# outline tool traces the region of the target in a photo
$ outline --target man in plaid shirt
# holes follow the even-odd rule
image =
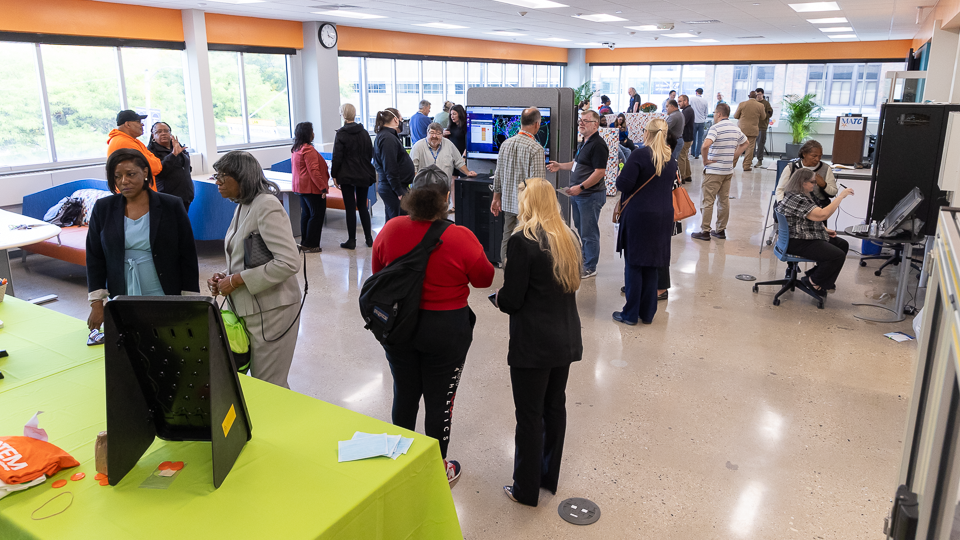
[[[493,175],[493,199],[491,203],[491,211],[494,216],[504,213],[504,224],[500,258],[501,265],[505,262],[507,245],[509,239],[517,225],[518,203],[518,188],[520,183],[530,178],[546,178],[546,173],[544,148],[534,139],[541,126],[541,115],[538,109],[534,107],[523,110],[521,117],[521,127],[519,133],[500,144],[496,169]]]

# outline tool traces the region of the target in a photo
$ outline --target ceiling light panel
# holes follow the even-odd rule
[[[835,24],[846,23],[848,22],[847,18],[843,17],[834,17],[832,18],[811,19],[807,19],[807,21],[812,24]]]
[[[567,5],[551,1],[552,0],[495,0],[495,1],[527,8],[536,9],[543,9],[564,7],[568,7]]]
[[[798,13],[816,12],[825,11],[837,11],[841,9],[836,2],[813,2],[807,3],[788,4],[788,6]]]
[[[464,26],[446,23],[440,22],[434,22],[430,23],[413,24],[416,26],[427,27],[441,29],[465,29],[469,27]]]
[[[317,11],[311,13],[335,17],[339,17],[353,19],[373,19],[384,18],[386,16],[367,13],[349,11],[339,10],[332,10],[328,11]]]
[[[606,14],[582,14],[578,15],[574,15],[573,17],[594,22],[610,22],[627,21],[627,19],[620,17],[612,15]]]
[[[826,33],[837,32],[852,32],[854,28],[850,27],[829,27],[825,28],[819,28],[819,30]]]
[[[708,20],[688,21],[682,21],[684,25],[685,24],[711,24],[720,23],[721,21],[713,19]]]
[[[657,31],[662,30],[656,25],[641,25],[639,26],[625,26],[625,28],[638,31]]]
[[[665,37],[678,38],[693,38],[697,37],[696,34],[686,33],[676,33],[672,34],[660,34]]]

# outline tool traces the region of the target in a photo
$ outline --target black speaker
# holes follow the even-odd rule
[[[455,224],[466,227],[474,233],[480,242],[489,261],[493,263],[500,263],[500,252],[503,230],[503,212],[498,216],[494,217],[490,211],[493,179],[488,176],[479,176],[472,178],[460,178],[455,180]]]
[[[946,194],[939,189],[938,181],[949,112],[960,111],[960,105],[950,104],[893,103],[882,105],[876,145],[868,215],[868,221],[884,219],[897,203],[915,187],[919,188],[924,199],[913,216],[925,222],[921,233],[928,235],[935,235],[939,209],[947,204]]]

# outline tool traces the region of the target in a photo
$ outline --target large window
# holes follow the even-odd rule
[[[122,109],[132,109],[148,116],[142,141],[148,142],[152,122],[166,121],[183,144],[191,145],[184,80],[183,52],[179,50],[0,42],[0,85],[5,93],[0,102],[0,116],[3,128],[0,132],[0,168],[29,169],[38,165],[93,163],[106,157],[108,135],[116,126],[116,115]]]
[[[432,110],[431,114],[434,115],[442,111],[444,99],[444,82],[443,73],[444,63],[439,61],[422,61],[423,85],[423,98],[431,102],[432,106]]]
[[[288,79],[286,55],[243,53],[239,52],[211,51],[209,55],[210,61],[210,71],[217,142],[219,146],[225,146],[287,139],[291,138],[290,103],[287,81]]]
[[[367,84],[367,121],[366,126],[369,131],[373,130],[378,112],[388,107],[394,107],[396,95],[394,91],[394,60],[369,58],[364,60]],[[412,114],[405,113],[401,110],[401,114]]]
[[[409,118],[418,111],[421,99],[420,76],[420,62],[412,60],[396,60],[396,67],[397,95],[396,101],[398,109],[404,118]]]
[[[594,104],[599,104],[599,94],[606,94],[611,98],[614,112],[624,111],[628,103],[627,91],[631,87],[636,89],[642,101],[654,102],[659,110],[670,89],[678,89],[689,96],[694,95],[696,88],[703,88],[711,112],[716,103],[718,92],[734,111],[740,103],[749,98],[749,93],[757,88],[764,88],[766,96],[777,114],[784,96],[812,93],[816,95],[815,101],[825,107],[823,117],[850,112],[875,114],[879,112],[880,100],[880,84],[887,71],[904,69],[901,62],[887,63],[805,64],[729,64],[707,65],[630,65],[619,66],[599,65],[591,67],[592,88],[598,91]]]
[[[170,126],[173,134],[183,146],[191,146],[190,134],[185,93],[183,62],[183,52],[175,50],[124,48],[122,54],[127,101],[127,108],[136,110],[149,116],[145,122],[145,131],[149,132],[154,121],[163,121]]]
[[[341,104],[350,103],[355,107],[357,115],[354,121],[363,122],[364,115],[361,88],[362,81],[360,69],[361,69],[361,59],[354,57],[342,57],[338,58],[339,66],[340,100]]]
[[[0,55],[4,60],[0,65],[0,82],[3,88],[4,95],[0,102],[0,122],[4,126],[0,131],[0,165],[15,166],[53,161],[50,150],[44,121],[40,82],[36,64],[36,44],[0,42]]]

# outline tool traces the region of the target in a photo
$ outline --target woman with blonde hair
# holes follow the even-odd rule
[[[496,295],[496,303],[501,311],[510,315],[510,335],[508,356],[516,413],[514,484],[503,487],[506,494],[513,501],[537,507],[540,487],[556,493],[558,485],[566,423],[565,390],[571,363],[581,359],[583,350],[576,295],[581,279],[582,254],[578,236],[563,222],[554,187],[543,178],[527,179],[519,197],[518,225],[508,242],[503,285]]]
[[[363,125],[355,121],[356,109],[351,103],[344,103],[340,110],[345,124],[336,133],[332,155],[332,164],[330,174],[341,193],[346,211],[347,241],[340,244],[341,248],[353,250],[356,246],[356,222],[358,212],[363,230],[367,247],[372,247],[373,243],[370,217],[367,206],[369,187],[376,183],[377,172],[371,162],[374,154],[373,147],[370,137]]]
[[[677,173],[677,161],[671,158],[671,148],[667,141],[668,127],[663,119],[654,119],[648,123],[644,136],[644,146],[631,153],[617,180],[617,188],[625,205],[621,213],[617,249],[625,259],[625,289],[626,301],[622,311],[613,312],[613,320],[629,325],[635,325],[639,320],[646,324],[651,324],[657,309],[658,283],[658,268],[668,266],[670,262],[670,241],[674,224],[673,215],[672,189]]]

